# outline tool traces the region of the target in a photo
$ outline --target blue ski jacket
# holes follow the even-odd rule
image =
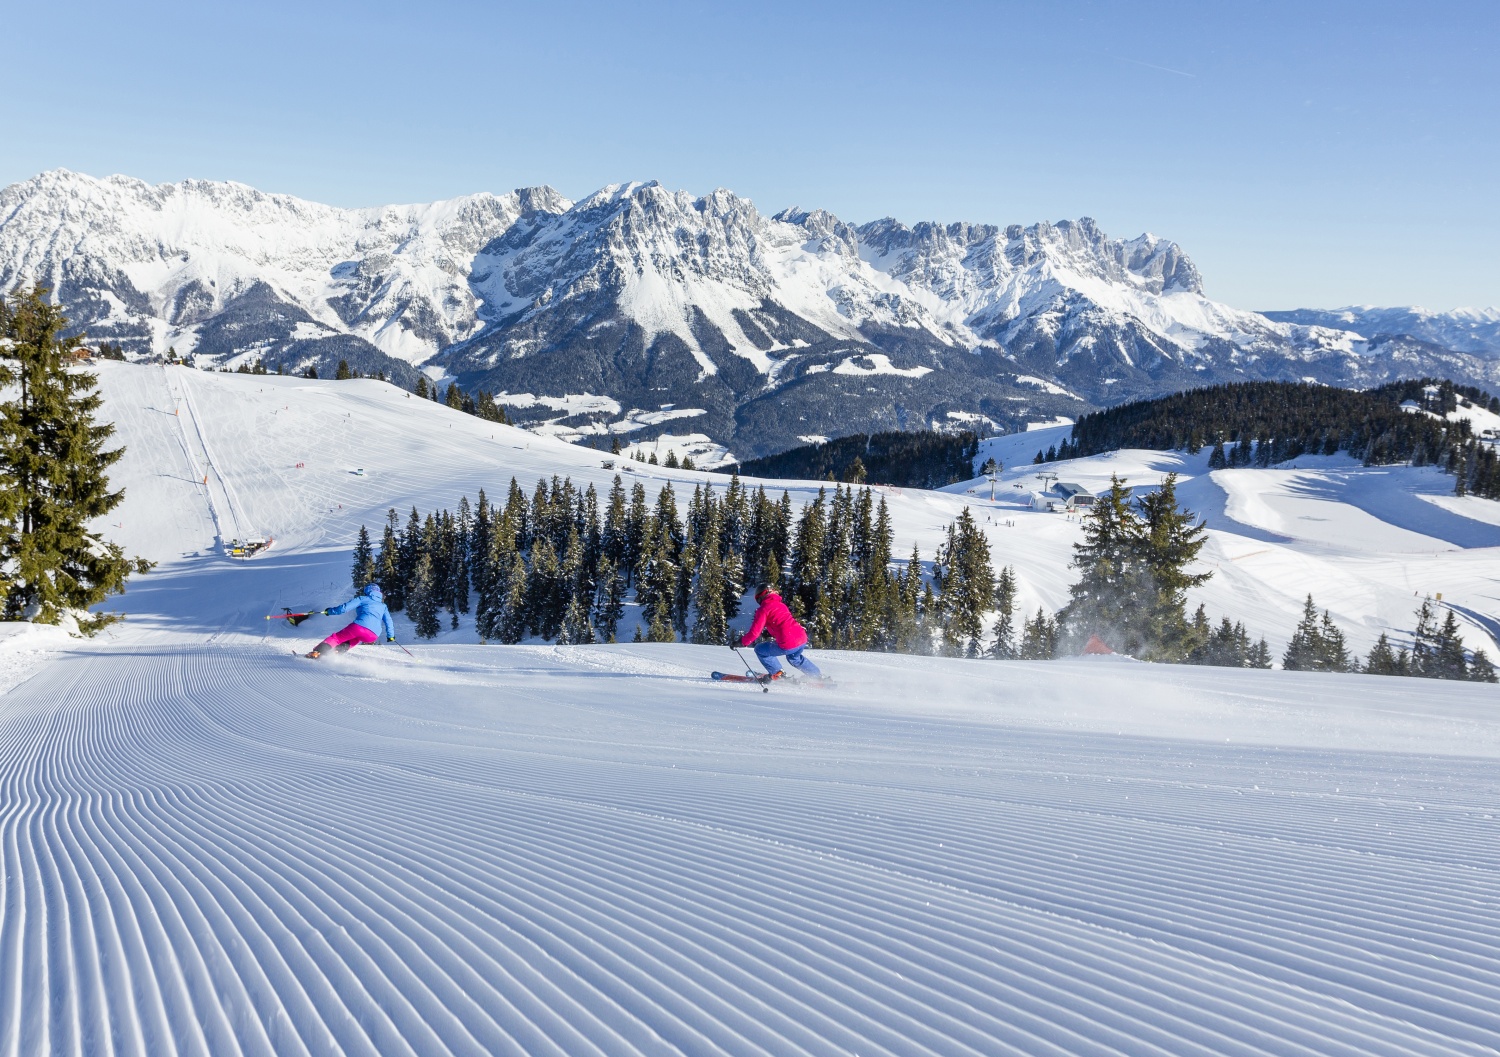
[[[382,627],[385,639],[394,639],[394,626],[390,612],[383,600],[382,592],[377,585],[371,584],[366,587],[363,592],[347,602],[326,611],[329,616],[342,614],[353,608],[355,612],[355,618],[353,622],[367,628],[379,638],[382,634]]]

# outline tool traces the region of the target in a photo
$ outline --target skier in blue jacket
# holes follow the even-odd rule
[[[387,642],[395,642],[393,621],[389,610],[383,601],[383,594],[379,586],[371,583],[352,599],[340,605],[323,610],[323,615],[339,615],[353,608],[356,614],[354,621],[317,645],[307,656],[314,659],[332,650],[342,653],[356,645],[377,642],[383,629]]]

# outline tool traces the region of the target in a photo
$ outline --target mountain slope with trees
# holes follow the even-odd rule
[[[741,462],[737,472],[752,477],[787,478],[890,485],[899,487],[937,488],[972,476],[972,461],[977,451],[977,437],[971,432],[948,433],[915,431],[852,435],[790,449],[778,454]]]
[[[1461,404],[1500,414],[1500,399],[1483,390],[1440,379],[1426,378],[1396,382],[1363,392],[1301,382],[1250,382],[1199,388],[1158,398],[1124,404],[1081,417],[1065,442],[1037,455],[1037,462],[1080,457],[1125,448],[1196,451],[1212,447],[1210,467],[1269,466],[1302,456],[1348,453],[1368,465],[1410,464],[1439,466],[1455,476],[1455,492],[1500,499],[1500,460],[1493,445],[1478,437],[1467,419],[1454,415]]]

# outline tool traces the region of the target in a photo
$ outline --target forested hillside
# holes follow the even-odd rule
[[[806,479],[928,488],[940,487],[972,476],[971,462],[977,450],[977,437],[968,431],[955,434],[930,431],[892,432],[857,434],[792,449],[739,464],[739,472],[753,477]]]
[[[1212,466],[1267,466],[1310,454],[1348,453],[1370,465],[1407,463],[1440,466],[1456,477],[1455,492],[1500,499],[1500,464],[1493,446],[1476,437],[1469,419],[1453,413],[1465,407],[1500,413],[1500,400],[1477,388],[1437,379],[1416,379],[1360,391],[1307,383],[1253,382],[1206,387],[1151,400],[1130,403],[1085,415],[1075,424],[1069,440],[1038,455],[1040,461],[1081,457],[1124,448],[1195,451],[1213,446]],[[1402,407],[1409,400],[1418,407]]]

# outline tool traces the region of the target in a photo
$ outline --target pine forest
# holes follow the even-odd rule
[[[378,581],[392,610],[406,612],[419,636],[430,639],[470,618],[482,640],[504,644],[536,639],[565,644],[617,641],[623,627],[637,641],[728,644],[754,584],[772,583],[807,629],[811,647],[1004,659],[1044,659],[1075,655],[1095,636],[1120,653],[1151,661],[1249,668],[1271,668],[1270,647],[1225,616],[1215,625],[1201,606],[1188,618],[1186,593],[1211,575],[1192,571],[1206,530],[1175,498],[1175,476],[1139,498],[1118,478],[1083,521],[1083,539],[1075,545],[1070,602],[1056,613],[1019,614],[1014,568],[996,568],[989,541],[967,507],[948,527],[943,543],[928,562],[919,552],[897,553],[889,512],[869,487],[834,485],[797,510],[786,492],[773,499],[762,487],[747,489],[736,474],[722,490],[699,484],[682,507],[670,483],[650,500],[643,484],[616,476],[606,497],[558,476],[538,481],[530,495],[512,478],[504,502],[461,499],[456,510],[389,512],[378,541],[362,526],[354,551],[352,576],[356,589]],[[1482,651],[1465,655],[1451,610],[1441,625],[1424,602],[1411,648],[1394,648],[1383,638],[1363,666],[1350,656],[1326,611],[1318,619],[1311,597],[1282,663],[1286,668],[1495,681],[1494,669]]]

